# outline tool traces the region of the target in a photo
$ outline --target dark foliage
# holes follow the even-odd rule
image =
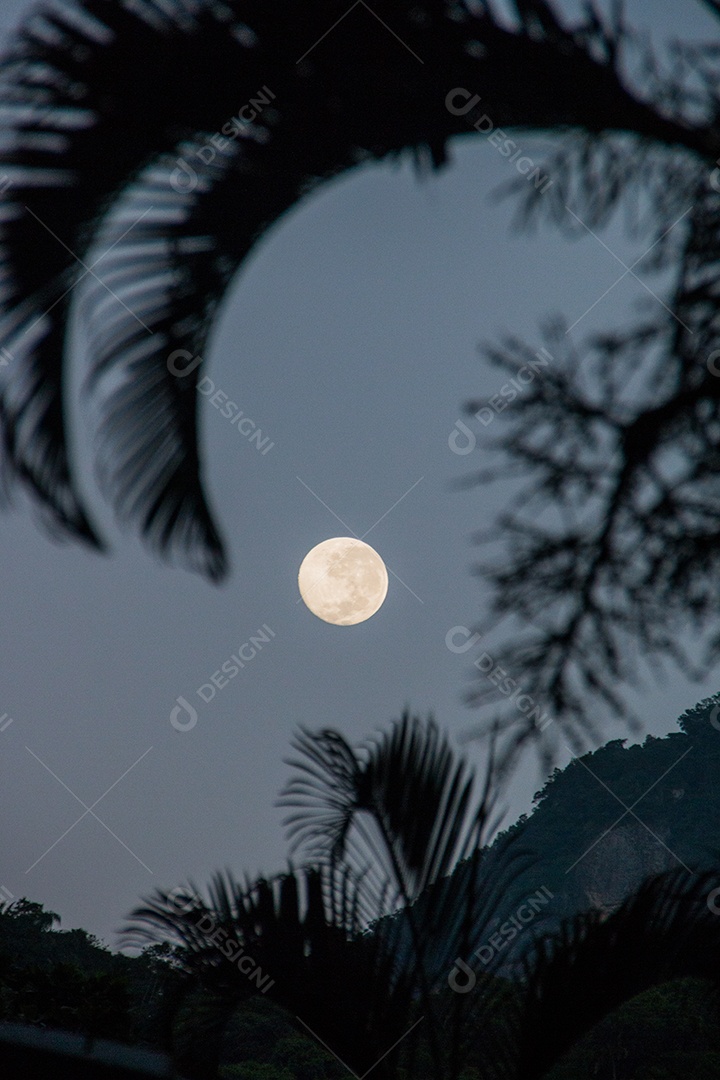
[[[547,1074],[547,1080],[654,1080],[683,1080],[691,1075],[694,1080],[715,1080],[720,1074],[720,1039],[718,1035],[718,1000],[710,985],[704,980],[688,979],[664,984],[640,995],[608,1017],[582,1039],[564,1059]]]
[[[101,942],[81,929],[63,930],[54,928],[59,916],[23,898],[8,904],[0,904],[0,1020],[62,1029],[91,1037],[117,1039],[156,1048],[162,1040],[162,998],[172,991],[175,973],[167,947],[156,944],[137,957],[113,953]]]
[[[710,870],[717,867],[720,850],[720,794],[716,786],[720,763],[720,698],[713,696],[690,709],[677,720],[680,730],[663,737],[647,736],[643,743],[626,746],[624,740],[614,740],[554,771],[534,798],[534,809],[501,834],[487,852],[487,874],[493,877],[495,860],[501,867],[508,844],[521,845],[531,857],[504,893],[493,930],[513,917],[532,895],[545,888],[552,897],[519,932],[506,926],[501,948],[505,967],[512,961],[520,933],[533,933],[539,928],[556,930],[561,922],[590,907],[607,913],[633,893],[648,876],[665,870],[685,868]]]
[[[292,809],[291,829],[314,861],[275,878],[237,883],[230,874],[217,875],[204,896],[192,885],[157,893],[133,914],[130,940],[151,946],[136,957],[112,953],[81,930],[59,931],[55,914],[23,899],[0,910],[0,1019],[26,1021],[168,1050],[184,1075],[199,1080],[343,1080],[348,1066],[360,1076],[369,1070],[388,1080],[540,1080],[680,1080],[688,1075],[714,1080],[720,1059],[718,984],[720,928],[717,867],[703,843],[703,820],[716,821],[715,795],[700,762],[714,759],[716,698],[681,716],[681,732],[626,751],[618,741],[588,757],[592,769],[630,800],[653,782],[660,807],[669,782],[688,787],[686,855],[700,852],[711,869],[693,873],[681,868],[649,877],[610,912],[601,909],[524,925],[510,956],[493,937],[518,892],[547,879],[541,859],[530,869],[522,850],[540,841],[565,853],[564,837],[556,819],[598,812],[581,781],[581,763],[555,775],[538,796],[537,819],[555,809],[555,822],[526,846],[522,823],[499,845],[479,854],[494,781],[478,787],[467,764],[454,754],[434,724],[406,717],[374,740],[353,748],[336,732],[300,733],[295,772],[283,799]],[[686,740],[698,754],[682,757],[673,781],[655,772],[680,755]],[[496,958],[473,959],[494,940]]]
[[[406,715],[383,737],[354,749],[337,732],[302,733],[297,740],[296,778],[288,787],[281,802],[293,810],[288,819],[289,831],[313,862],[269,881],[237,883],[229,875],[215,878],[206,902],[192,884],[185,892],[159,893],[134,913],[130,941],[156,941],[158,932],[181,946],[189,992],[207,995],[216,1048],[234,1010],[259,990],[219,948],[228,939],[238,943],[273,984],[260,991],[298,1020],[299,1031],[312,1033],[360,1075],[374,1066],[379,1076],[390,1076],[425,1052],[435,1075],[460,1069],[460,1033],[451,1065],[443,1061],[441,1033],[447,1021],[447,978],[457,954],[465,955],[478,943],[510,870],[484,881],[480,856],[490,804],[490,779],[478,790],[471,770],[457,757],[432,721],[425,723]],[[206,1033],[200,1062],[191,1054],[198,1043],[199,1008],[193,998],[180,1058],[185,1069],[202,1077],[219,1063],[208,1059]],[[462,856],[471,868],[452,892],[440,884]],[[470,1003],[466,1001],[460,1021],[468,1025]],[[221,934],[213,939],[214,923]]]
[[[407,151],[437,167],[446,161],[448,139],[473,132],[469,119],[449,112],[444,99],[454,86],[472,87],[499,126],[580,132],[605,163],[608,131],[630,132],[639,146],[682,147],[690,160],[715,158],[719,140],[706,114],[684,115],[678,79],[657,72],[648,93],[632,86],[622,65],[623,24],[607,25],[592,7],[580,23],[567,26],[546,2],[517,2],[515,24],[503,21],[490,3],[379,1],[363,23],[363,49],[357,49],[357,29],[339,0],[288,3],[278,10],[250,0],[79,1],[33,14],[15,37],[0,68],[0,96],[7,120],[0,165],[9,183],[3,199],[3,340],[12,357],[1,405],[8,471],[31,487],[57,527],[99,544],[73,480],[64,412],[68,320],[78,280],[92,279],[91,329],[94,387],[101,392],[104,412],[102,464],[107,487],[119,512],[134,522],[156,548],[218,578],[226,569],[223,547],[203,494],[197,440],[197,368],[180,378],[168,370],[167,359],[178,348],[200,357],[219,302],[235,270],[270,224],[322,181],[363,163]],[[216,151],[207,165],[195,154],[266,86],[273,99]],[[585,153],[577,166],[591,202],[612,203],[602,173],[593,181]],[[98,243],[111,246],[97,272],[87,262]],[[626,180],[621,171],[609,188],[614,193]]]
[[[265,994],[302,1036],[311,1034],[359,1076],[371,1069],[387,1079],[413,1076],[473,1080],[529,1080],[562,1063],[574,1044],[586,1036],[604,1053],[604,1035],[592,1035],[598,1023],[650,988],[687,977],[715,986],[720,958],[720,920],[706,901],[717,880],[716,872],[671,871],[649,878],[608,917],[599,912],[577,915],[552,933],[527,933],[510,972],[499,970],[503,955],[464,984],[470,967],[457,965],[485,943],[525,861],[517,844],[507,847],[504,878],[495,859],[489,869],[480,849],[495,786],[493,775],[476,791],[474,778],[433,725],[406,716],[381,737],[354,748],[336,731],[302,732],[296,743],[296,773],[282,799],[291,809],[290,830],[313,863],[274,879],[238,884],[228,875],[216,877],[204,900],[194,886],[158,893],[132,915],[131,939],[143,941],[161,939],[175,943],[186,982],[177,1000],[174,1054],[190,1077],[215,1077],[228,1034],[262,993],[228,956],[227,941],[239,944],[273,980]],[[266,1050],[235,1072],[246,1080],[270,1080]]]
[[[509,189],[523,193],[523,222],[546,216],[571,236],[597,230],[620,206],[640,247],[636,266],[644,273],[663,271],[671,286],[655,285],[636,324],[577,341],[579,333],[559,318],[547,323],[543,337],[550,363],[520,391],[482,447],[492,462],[468,483],[520,479],[515,500],[492,528],[478,538],[494,550],[477,571],[491,586],[492,608],[480,629],[485,632],[509,612],[518,617],[520,630],[493,647],[493,657],[555,720],[544,735],[546,755],[565,738],[577,750],[599,736],[601,716],[615,713],[637,731],[640,723],[624,691],[649,670],[656,679],[670,662],[690,678],[704,678],[720,656],[717,616],[720,402],[717,262],[720,249],[720,188],[717,162],[653,138],[628,138],[608,130],[596,138],[575,131],[544,167],[555,180],[546,195],[514,182]],[[700,123],[718,149],[717,44],[690,47],[676,42],[664,67],[645,49],[645,82],[659,112],[689,126]],[[488,360],[510,378],[536,357],[538,350],[510,335],[502,344],[486,347]],[[493,711],[487,726],[507,729],[509,750],[539,735],[536,714],[523,718],[513,706]],[[613,62],[623,65],[629,82],[630,58],[639,45],[626,28],[618,31]],[[469,691],[469,701],[484,705],[500,696],[484,678]],[[467,406],[470,414],[487,403],[479,400]]]

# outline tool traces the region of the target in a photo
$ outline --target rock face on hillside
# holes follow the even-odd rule
[[[616,910],[627,897],[637,889],[646,877],[674,868],[680,862],[666,847],[667,835],[654,835],[637,820],[618,824],[603,836],[581,859],[575,869],[577,874],[576,881],[581,894],[583,907],[598,910],[607,916]]]
[[[678,729],[660,737],[647,734],[643,742],[627,745],[627,740],[615,739],[553,771],[535,796],[533,809],[497,837],[487,851],[487,882],[504,881],[483,938],[481,955],[501,960],[500,973],[512,979],[519,963],[538,938],[555,933],[564,922],[590,910],[605,918],[618,909],[649,877],[681,867],[716,872],[720,878],[720,692],[690,708],[678,719]],[[525,918],[528,901],[541,890],[549,900],[531,919]]]

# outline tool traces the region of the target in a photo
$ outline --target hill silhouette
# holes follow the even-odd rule
[[[510,851],[524,850],[527,866],[514,876],[496,924],[499,934],[472,963],[476,969],[504,950],[508,961],[519,956],[522,933],[527,928],[535,934],[556,929],[562,919],[593,909],[609,915],[649,876],[681,865],[693,871],[716,867],[720,839],[720,693],[699,702],[680,716],[677,730],[661,738],[649,734],[641,744],[627,745],[624,739],[614,740],[554,771],[534,799],[534,809],[498,836],[487,852],[487,871],[491,878]]]

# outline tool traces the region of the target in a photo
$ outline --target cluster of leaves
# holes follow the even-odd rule
[[[570,233],[601,227],[620,205],[645,250],[639,270],[662,270],[673,279],[658,316],[575,347],[558,323],[546,329],[553,367],[520,398],[497,448],[502,462],[479,477],[522,476],[528,485],[491,534],[502,550],[482,571],[493,590],[488,626],[511,611],[524,629],[499,649],[500,661],[558,720],[547,738],[566,732],[579,748],[600,706],[634,722],[624,688],[638,676],[637,648],[649,662],[672,661],[688,674],[700,674],[717,660],[720,381],[709,361],[717,352],[720,111],[717,44],[674,43],[660,59],[628,24],[620,3],[606,17],[595,2],[566,18],[550,0],[515,0],[502,15],[489,0],[377,0],[361,51],[341,0],[321,0],[272,11],[253,0],[69,0],[61,9],[36,12],[19,31],[0,66],[0,95],[5,125],[0,164],[9,180],[0,215],[0,338],[12,359],[0,388],[0,414],[6,474],[29,487],[58,529],[101,545],[72,475],[64,387],[68,332],[76,284],[91,281],[91,387],[101,403],[99,471],[119,514],[136,525],[155,548],[218,580],[226,570],[226,552],[204,494],[197,441],[198,365],[168,369],[169,355],[201,359],[218,306],[235,271],[272,224],[318,185],[343,171],[405,151],[436,167],[446,162],[449,139],[474,132],[471,122],[445,107],[448,86],[472,87],[497,126],[557,134],[557,148],[546,167],[554,182],[545,194],[520,179],[521,219],[545,214]],[[273,100],[205,163],[195,152],[264,86]],[[500,710],[487,724],[508,731],[508,748],[539,736],[535,720]],[[491,362],[512,373],[535,352],[513,337],[487,351]],[[696,663],[681,642],[689,627],[699,634],[705,655]],[[102,283],[87,260],[102,250]],[[485,682],[469,695],[480,705],[489,697]],[[720,6],[705,0],[710,17],[720,18]]]
[[[92,1036],[157,1045],[162,1039],[162,999],[172,988],[174,971],[169,945],[155,944],[137,958],[113,952],[92,935],[81,929],[63,931],[54,928],[60,916],[44,909],[41,905],[23,898],[0,906],[0,1019],[60,1028]]]
[[[276,1005],[259,996],[249,1000],[231,1017],[224,1035],[222,1055],[225,1063],[220,1070],[221,1080],[345,1080],[348,1071],[332,1054],[307,1033],[300,1032],[287,1014]]]
[[[716,785],[720,766],[720,695],[699,702],[678,719],[679,730],[661,738],[649,735],[643,742],[627,746],[625,739],[611,740],[596,750],[575,758],[564,768],[555,768],[534,798],[534,809],[500,834],[487,853],[487,873],[492,876],[511,845],[523,847],[532,856],[528,866],[521,869],[507,888],[492,927],[496,929],[542,888],[552,895],[551,901],[538,910],[525,933],[554,932],[566,920],[593,905],[605,913],[627,898],[649,875],[674,868],[716,870],[720,851],[720,794]],[[503,941],[504,970],[522,953],[522,939]]]
[[[492,462],[468,482],[520,481],[515,499],[481,541],[494,551],[477,569],[491,588],[491,609],[479,629],[487,634],[502,617],[513,614],[521,626],[493,649],[496,659],[557,721],[541,736],[533,713],[525,721],[512,706],[494,709],[484,727],[507,732],[509,753],[527,740],[538,740],[549,759],[563,737],[577,750],[598,738],[601,717],[613,713],[636,729],[639,723],[625,692],[651,666],[656,675],[668,660],[690,678],[703,678],[720,657],[718,624],[720,472],[720,314],[717,267],[720,256],[720,193],[716,161],[661,139],[620,136],[609,127],[603,134],[578,131],[566,138],[544,167],[555,178],[546,195],[513,181],[508,189],[522,195],[521,224],[546,215],[571,236],[598,229],[621,207],[630,233],[643,242],[632,272],[665,271],[671,286],[655,285],[656,296],[638,321],[624,329],[592,335],[579,344],[561,318],[546,323],[542,339],[553,360],[505,413],[481,447]],[[675,64],[662,71],[647,54],[643,65],[655,73],[648,86],[659,117],[670,115],[684,125],[703,124],[709,139],[718,144],[717,46],[675,46]],[[510,377],[537,355],[537,348],[510,337],[484,350],[489,362]],[[497,691],[483,679],[469,690],[468,701],[483,706],[498,700]],[[470,402],[471,414],[486,402]]]
[[[78,930],[69,943],[87,966],[81,976],[54,963],[53,943],[66,950],[66,935],[52,929],[56,916],[24,900],[0,913],[0,931],[18,968],[19,949],[28,949],[34,963],[22,973],[5,966],[2,1000],[23,1017],[61,1023],[60,993],[78,1030],[107,1031],[109,1004],[137,1039],[133,1007],[155,1012],[154,1036],[190,1080],[312,1080],[340,1080],[344,1063],[358,1075],[371,1069],[386,1080],[536,1080],[557,1068],[597,1073],[642,1058],[653,1035],[637,996],[684,977],[703,981],[703,993],[717,992],[720,966],[720,920],[706,901],[718,880],[707,823],[715,818],[712,780],[717,770],[719,697],[703,702],[681,718],[682,732],[626,750],[619,741],[555,774],[537,797],[537,810],[488,848],[498,790],[492,761],[481,784],[433,723],[406,715],[386,733],[354,748],[337,731],[301,732],[295,743],[294,774],[280,801],[290,810],[287,825],[303,864],[271,879],[237,881],[228,873],[218,875],[203,893],[192,884],[150,896],[132,915],[125,940],[152,947],[138,957],[114,956]],[[539,920],[507,952],[494,943],[495,957],[476,966],[473,958],[495,935],[518,898],[561,875],[561,862],[586,842],[610,807],[602,785],[611,785],[628,805],[647,796],[643,813],[655,825],[677,790],[689,791],[684,823],[673,823],[688,858],[701,854],[695,873],[680,869],[646,877],[608,910],[554,911],[553,924]],[[716,1021],[700,1010],[701,1026],[687,1030],[672,1060],[710,1070],[719,1047],[709,1033]],[[529,866],[529,849],[538,842],[558,850]],[[663,1007],[668,1015],[689,998],[669,989]],[[119,970],[129,1001],[115,997]],[[250,959],[250,970],[236,964],[238,952]],[[471,974],[470,992],[456,992]]]
[[[0,1020],[22,1021],[135,1043],[143,1041],[129,1019],[127,1001],[131,994],[130,963],[144,964],[154,957],[155,974],[160,984],[173,981],[168,951],[154,945],[144,956],[129,961],[125,976],[100,974],[92,969],[100,961],[93,951],[106,953],[85,934],[88,948],[77,965],[58,964],[52,959],[63,938],[47,931],[57,916],[23,899],[0,913],[4,950],[12,949],[16,963],[10,964],[5,950],[0,956]],[[710,984],[697,980],[683,980],[652,989],[622,1006],[583,1037],[547,1075],[547,1080],[676,1080],[690,1074],[701,1080],[715,1080],[720,1071],[720,1035],[716,1000]],[[229,1018],[222,1037],[218,1080],[344,1080],[348,1070],[312,1037],[298,1030],[294,1018],[261,995],[243,1001]],[[493,1036],[486,1026],[476,1044],[471,1046],[458,1080],[483,1080],[487,1045]],[[496,1037],[502,1036],[504,1011],[511,1008],[516,992],[506,982],[495,996],[495,1015],[487,1017]],[[434,1075],[426,1046],[419,1049],[412,1075],[423,1080]],[[16,946],[30,945],[40,962],[23,967]],[[450,1054],[449,1032],[442,1033],[443,1053]],[[397,1076],[408,1080],[408,1070],[400,1068]],[[147,984],[141,995],[147,1009]],[[36,932],[28,930],[31,918]]]
[[[720,948],[720,922],[704,902],[717,879],[716,871],[668,871],[645,880],[610,913],[591,910],[520,936],[509,969],[502,949],[475,974],[473,992],[453,992],[470,970],[460,965],[491,939],[510,902],[529,881],[527,846],[517,830],[487,851],[497,787],[493,764],[481,785],[433,724],[406,715],[385,734],[355,748],[335,731],[303,732],[296,741],[295,775],[280,801],[291,810],[287,823],[296,848],[309,861],[276,878],[238,883],[229,874],[217,876],[203,897],[194,885],[154,895],[132,915],[130,941],[167,940],[177,948],[186,982],[178,996],[173,1051],[181,1067],[193,1078],[211,1078],[222,1065],[223,1042],[235,1016],[260,992],[226,955],[222,945],[230,937],[274,980],[266,999],[280,1008],[302,1034],[310,1032],[358,1075],[371,1068],[387,1080],[412,1076],[456,1080],[476,1068],[484,1080],[530,1080],[542,1076],[603,1018],[643,991],[678,977],[716,979],[715,951]],[[641,776],[622,794],[632,799]],[[539,802],[553,803],[551,787]],[[627,752],[610,744],[609,756]]]
[[[654,988],[639,996],[599,1024],[547,1075],[547,1080],[680,1080],[690,1076],[697,1080],[716,1080],[720,1073],[720,1039],[718,1029],[718,1003],[716,995],[708,984],[700,980],[686,979]]]
[[[448,1064],[441,1050],[445,1005],[438,997],[457,955],[466,955],[478,943],[503,887],[503,875],[490,882],[483,875],[480,855],[493,802],[489,780],[478,789],[472,770],[454,752],[435,724],[405,715],[387,734],[354,748],[337,731],[303,732],[296,741],[296,775],[282,797],[295,850],[304,852],[304,865],[272,880],[237,882],[229,875],[217,875],[205,900],[191,882],[185,892],[158,893],[134,913],[129,940],[141,944],[162,934],[182,949],[190,993],[200,986],[213,1004],[203,1021],[203,1044],[220,1048],[220,1035],[236,1006],[258,992],[245,974],[224,957],[206,928],[216,926],[242,947],[275,982],[267,997],[301,1020],[350,1067],[361,1074],[377,1063],[378,1075],[392,1075],[401,1062],[412,1071],[412,1058],[424,1047],[438,1076]],[[193,1029],[179,1047],[183,1067],[190,1072],[209,1065],[194,1058],[201,1012],[196,1003],[186,1012]],[[461,894],[437,886],[463,857],[470,865]],[[451,1069],[459,1069],[462,1041],[458,1032]],[[420,1024],[416,1038],[403,1038],[415,1023]],[[456,1022],[468,1023],[468,1008]],[[417,809],[409,820],[408,806]]]
[[[9,962],[6,956],[0,956],[0,1019],[48,1026],[106,1038],[126,1038],[130,1020],[129,1013],[130,1000],[124,980],[116,976],[104,974],[86,974],[76,966],[56,963],[48,967],[28,967]]]

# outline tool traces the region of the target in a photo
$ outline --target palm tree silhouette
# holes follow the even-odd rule
[[[523,952],[510,975],[494,960],[476,977],[471,956],[489,937],[505,891],[529,855],[509,845],[502,866],[486,872],[481,847],[492,826],[502,781],[491,761],[481,783],[432,722],[405,715],[385,733],[356,748],[335,731],[302,732],[296,741],[295,774],[282,796],[290,839],[307,861],[276,878],[238,883],[230,873],[216,875],[204,899],[195,885],[157,892],[132,914],[126,938],[132,943],[173,940],[185,978],[169,1011],[176,1016],[173,1054],[186,1075],[204,1080],[217,1075],[222,1034],[235,1009],[254,994],[262,993],[286,1011],[299,1030],[323,1043],[355,1076],[399,1077],[428,1074],[436,1080],[456,1080],[471,1056],[484,1080],[539,1080],[581,1036],[615,1008],[651,986],[688,975],[719,982],[720,922],[706,902],[716,875],[669,872],[650,879],[611,916],[580,915],[552,935],[526,929]],[[255,980],[234,961],[238,947],[260,974]]]
[[[421,165],[443,165],[449,138],[475,131],[462,103],[475,94],[496,127],[634,132],[658,144],[680,146],[712,160],[718,147],[707,129],[667,115],[626,87],[617,64],[623,26],[606,26],[594,10],[583,23],[568,29],[544,0],[517,0],[515,25],[502,20],[491,4],[408,0],[289,2],[274,8],[254,0],[70,0],[64,6],[33,13],[12,40],[0,68],[0,99],[6,120],[0,165],[2,187],[2,361],[5,377],[0,403],[7,479],[19,479],[35,494],[53,526],[98,547],[102,544],[73,479],[65,401],[69,322],[79,281],[90,285],[91,387],[102,399],[100,474],[119,515],[135,524],[154,548],[218,580],[227,569],[223,544],[203,491],[197,436],[197,382],[212,320],[230,280],[253,246],[273,223],[323,181],[364,163],[407,152]]]

